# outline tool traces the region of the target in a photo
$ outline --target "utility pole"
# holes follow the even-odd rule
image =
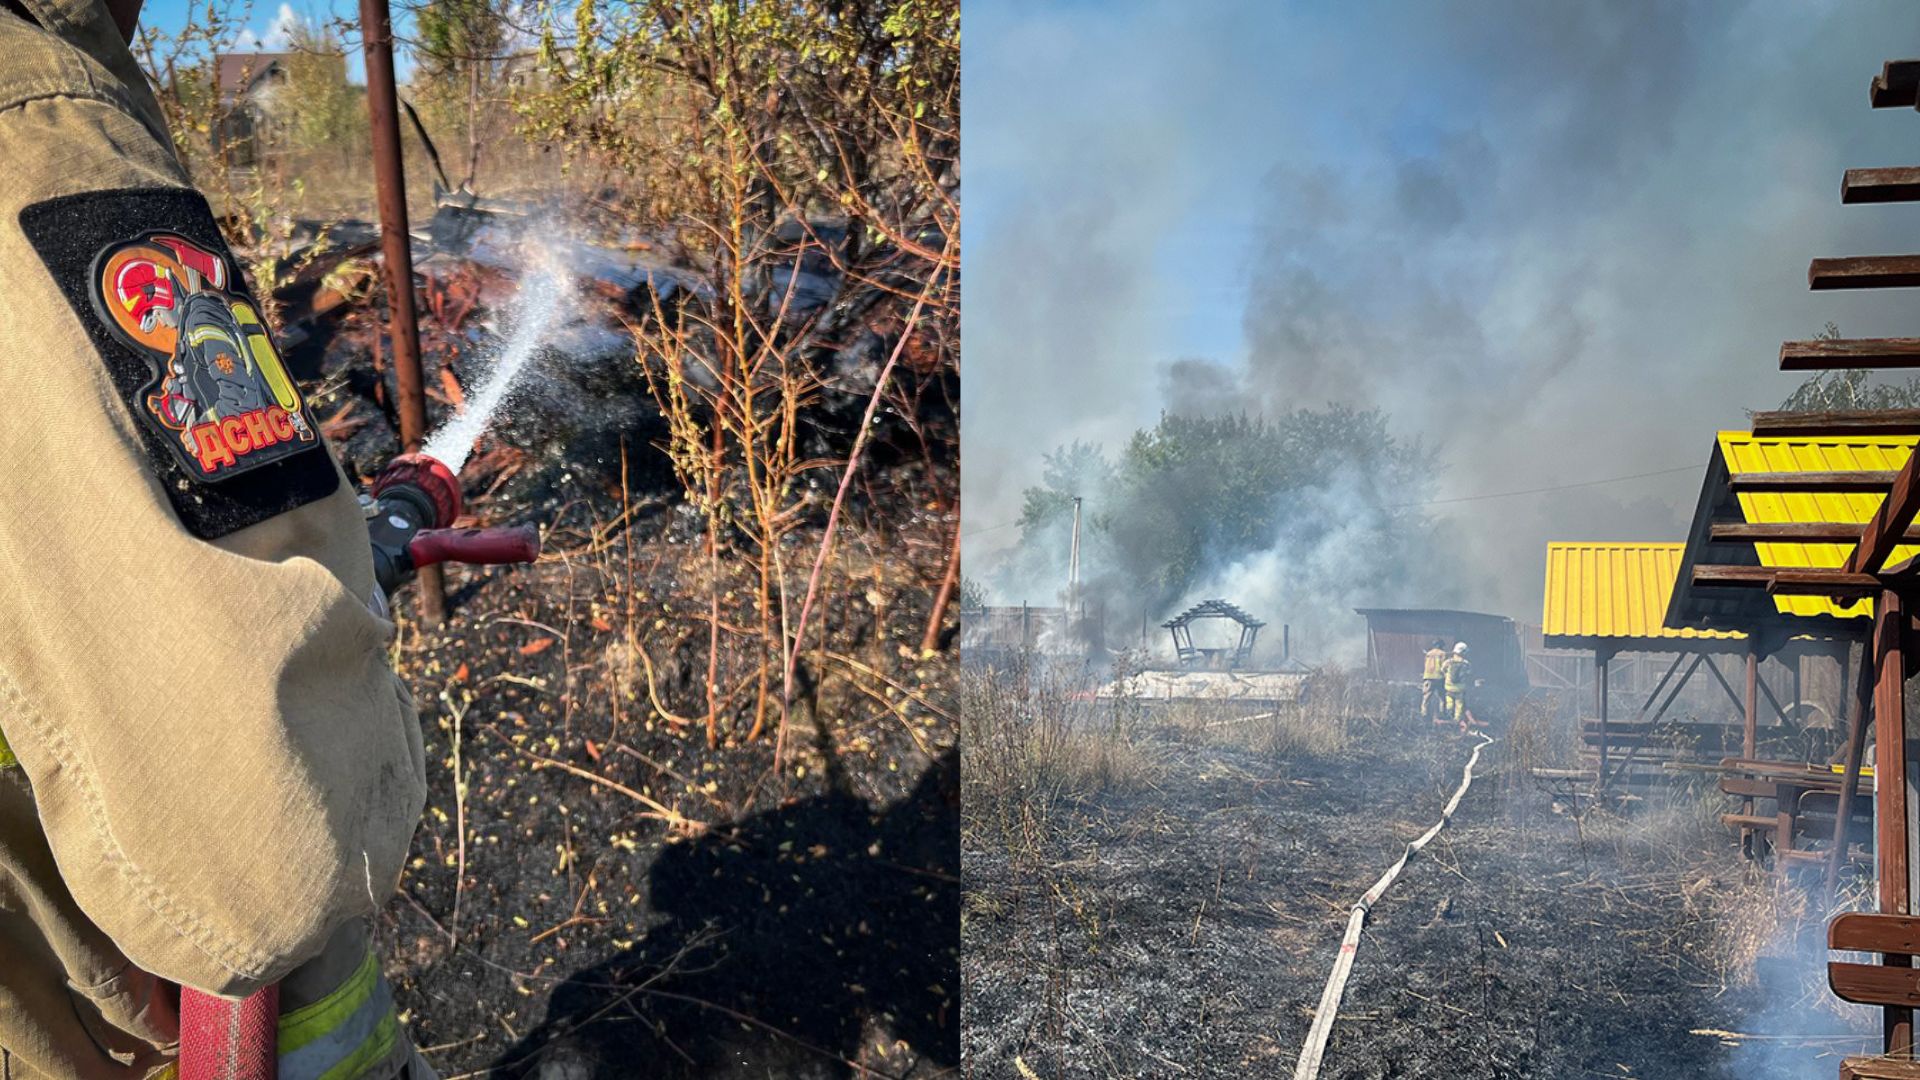
[[[1069,621],[1073,618],[1078,606],[1082,498],[1076,495],[1073,499],[1073,516],[1070,551],[1069,555],[1067,608]]]
[[[374,166],[389,311],[389,337],[395,364],[400,442],[404,453],[418,452],[425,440],[425,400],[414,295],[410,239],[392,50],[393,36],[388,0],[360,0]],[[446,614],[443,569],[436,565],[420,569],[417,582],[421,620],[433,626],[443,622]]]

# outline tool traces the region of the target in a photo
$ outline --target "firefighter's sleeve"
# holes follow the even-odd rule
[[[186,183],[168,149],[111,94],[51,92],[0,105],[0,160],[11,163],[0,193],[0,585],[0,728],[26,773],[59,870],[79,905],[139,967],[183,984],[226,995],[251,992],[316,954],[341,923],[377,908],[391,896],[425,797],[422,751],[413,702],[387,662],[392,626],[367,610],[374,583],[364,524],[344,477],[325,494],[208,540],[182,522],[221,490],[182,479],[163,485],[137,405],[112,379],[89,315],[61,285],[63,274],[95,253],[76,249],[73,227],[33,241],[24,225],[46,201],[85,195],[86,223],[138,215],[152,191],[180,200]]]

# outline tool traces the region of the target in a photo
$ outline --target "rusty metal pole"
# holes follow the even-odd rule
[[[414,296],[410,238],[393,61],[393,36],[388,0],[360,0],[360,7],[375,176],[389,310],[389,332],[398,387],[398,410],[402,451],[418,452],[425,439],[425,401]],[[419,610],[424,622],[435,625],[445,620],[445,593],[441,566],[422,567],[418,575]]]

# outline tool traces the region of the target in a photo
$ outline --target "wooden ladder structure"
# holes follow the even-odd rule
[[[1875,813],[1878,914],[1839,916],[1829,928],[1830,943],[1837,949],[1879,953],[1880,964],[1830,963],[1830,985],[1839,997],[1883,1008],[1884,1056],[1847,1059],[1841,1077],[1909,1077],[1920,1080],[1920,1063],[1914,1062],[1913,1011],[1920,1003],[1920,971],[1912,960],[1920,948],[1920,920],[1914,919],[1914,855],[1907,817],[1917,797],[1904,699],[1904,681],[1920,660],[1920,570],[1912,559],[1887,565],[1896,545],[1913,541],[1912,527],[1920,510],[1920,457],[1917,451],[1896,471],[1742,475],[1736,482],[1745,491],[1884,494],[1885,498],[1865,526],[1841,523],[1747,526],[1743,539],[1854,543],[1846,565],[1833,569],[1695,566],[1693,583],[1731,588],[1764,588],[1771,596],[1815,595],[1848,602],[1871,598],[1875,604],[1872,634],[1849,707],[1848,751],[1827,875],[1830,886],[1847,854],[1845,827],[1857,788],[1869,723],[1875,733]],[[1780,347],[1781,370],[1920,369],[1920,337],[1790,341]],[[1774,436],[1920,436],[1920,410],[1796,413],[1754,413],[1753,433]],[[1809,286],[1815,290],[1920,287],[1920,255],[1815,258],[1808,269]],[[1842,203],[1920,202],[1920,167],[1848,169],[1841,184]],[[1920,108],[1920,60],[1889,61],[1870,86],[1873,108]]]

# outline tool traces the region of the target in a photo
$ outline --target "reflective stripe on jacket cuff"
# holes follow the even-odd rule
[[[278,1025],[278,1080],[355,1080],[388,1059],[400,1034],[390,989],[381,974],[371,950],[347,982],[323,998],[281,1016]]]

